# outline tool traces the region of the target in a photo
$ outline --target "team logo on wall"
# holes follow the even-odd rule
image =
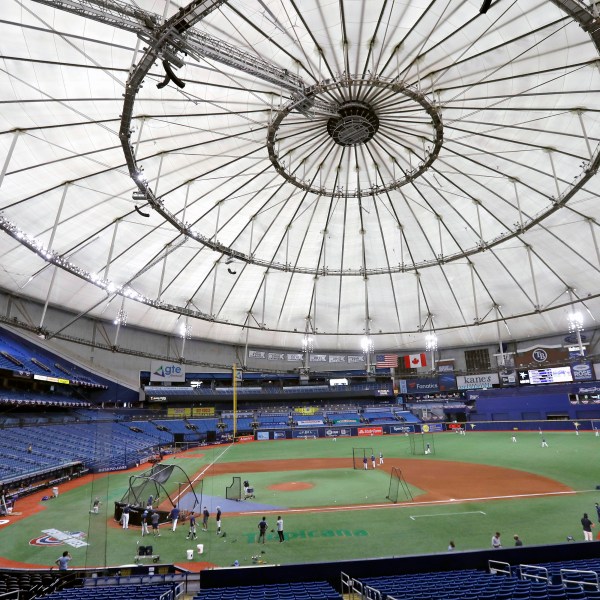
[[[537,348],[532,352],[532,356],[535,361],[538,362],[544,362],[548,359],[548,355],[546,351],[545,350],[541,348]]]
[[[29,541],[29,545],[36,546],[57,546],[65,544],[75,548],[83,547],[89,545],[85,541],[86,533],[82,531],[71,532],[52,529],[42,531],[45,535],[35,538]]]

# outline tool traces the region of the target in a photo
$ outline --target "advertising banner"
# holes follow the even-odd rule
[[[490,373],[488,374],[484,374],[460,376],[456,376],[456,382],[459,390],[476,389],[487,389],[499,384],[499,376],[495,373]]]
[[[358,427],[358,435],[359,437],[379,435],[383,435],[383,427],[379,426],[373,427]]]
[[[324,424],[322,420],[297,420],[297,425],[301,427],[306,427],[323,426]]]
[[[186,417],[191,416],[191,408],[177,407],[172,407],[167,409],[167,416],[172,417]]]
[[[215,408],[213,407],[196,407],[192,409],[192,415],[195,416],[214,416],[215,414]]]
[[[421,427],[421,431],[424,433],[437,432],[441,432],[445,429],[442,423],[431,423],[429,424],[422,424]]]
[[[248,356],[249,358],[258,359],[265,359],[266,357],[266,352],[264,351],[249,350],[248,352]]]
[[[286,355],[286,360],[289,361],[296,361],[301,362],[303,359],[303,354],[301,353],[292,353]]]
[[[411,433],[415,431],[414,425],[410,424],[404,425],[389,425],[389,434],[398,434]]]
[[[274,431],[273,434],[273,439],[277,440],[278,439],[286,439],[286,432],[284,431]]]
[[[238,442],[253,442],[254,440],[254,436],[252,435],[241,435],[243,436],[238,436],[237,439]]]
[[[312,362],[327,362],[327,355],[323,354],[310,354],[309,357],[309,361]]]
[[[501,371],[500,376],[501,385],[505,387],[509,387],[516,386],[517,382],[517,375],[515,369],[508,368]]]
[[[318,430],[316,429],[307,429],[301,428],[303,429],[296,429],[292,430],[292,437],[295,438],[314,437],[318,437]]]
[[[296,407],[295,409],[294,407],[294,412],[301,414],[307,415],[311,415],[315,414],[318,410],[317,407]]]
[[[422,378],[412,379],[406,380],[407,393],[411,394],[414,393],[431,393],[440,392],[438,383],[437,378],[433,377],[424,377]]]
[[[268,361],[269,360],[276,360],[283,361],[284,359],[284,353],[269,352],[267,356]]]
[[[325,430],[325,435],[328,437],[346,437],[351,436],[351,428],[329,428]]]
[[[175,362],[151,360],[150,377],[151,382],[163,382],[167,381],[174,382],[185,382],[185,368],[180,364]]]
[[[365,360],[364,356],[361,356],[351,355],[347,357],[348,361],[348,363],[363,363],[366,361]]]
[[[329,355],[329,362],[332,363],[345,363],[346,361],[346,356],[340,355]]]
[[[257,431],[256,436],[257,441],[260,441],[269,440],[269,432],[267,431]]]
[[[593,379],[592,366],[588,361],[583,363],[575,364],[571,365],[571,369],[573,374],[574,381],[588,381]]]

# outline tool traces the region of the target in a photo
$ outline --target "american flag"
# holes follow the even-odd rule
[[[396,368],[398,365],[398,354],[376,354],[376,368]]]

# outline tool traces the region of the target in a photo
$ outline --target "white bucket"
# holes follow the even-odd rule
[[[59,493],[59,488],[55,486],[55,487],[52,488],[52,491],[53,497],[58,497]]]
[[[192,560],[194,555],[194,553],[193,549],[189,549],[185,552],[187,553],[187,558],[188,560]]]
[[[203,544],[197,544],[197,550],[198,554],[203,554]]]

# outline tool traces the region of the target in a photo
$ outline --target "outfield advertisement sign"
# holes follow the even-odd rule
[[[351,436],[351,428],[327,428],[325,431],[325,437],[346,437]]]
[[[254,441],[254,436],[252,435],[241,435],[236,438],[238,442],[250,442]]]
[[[302,427],[309,426],[307,427],[316,426],[323,426],[324,424],[325,423],[321,420],[298,420],[297,423],[298,426]]]
[[[444,425],[441,423],[430,423],[428,424],[422,424],[421,427],[421,432],[423,433],[440,432],[444,431]]]
[[[416,430],[415,429],[414,425],[410,425],[406,424],[407,425],[390,425],[389,428],[389,433],[392,434],[397,434],[412,433]]]
[[[376,427],[358,427],[357,431],[359,437],[378,435],[383,435],[383,427],[378,426]]]
[[[286,431],[273,431],[273,438],[274,440],[281,439],[286,439]]]
[[[304,428],[300,429],[296,429],[292,430],[292,437],[294,438],[315,437],[319,437],[319,433],[318,429],[307,429]]]
[[[257,441],[260,441],[269,440],[269,432],[267,431],[257,431],[256,436]]]

